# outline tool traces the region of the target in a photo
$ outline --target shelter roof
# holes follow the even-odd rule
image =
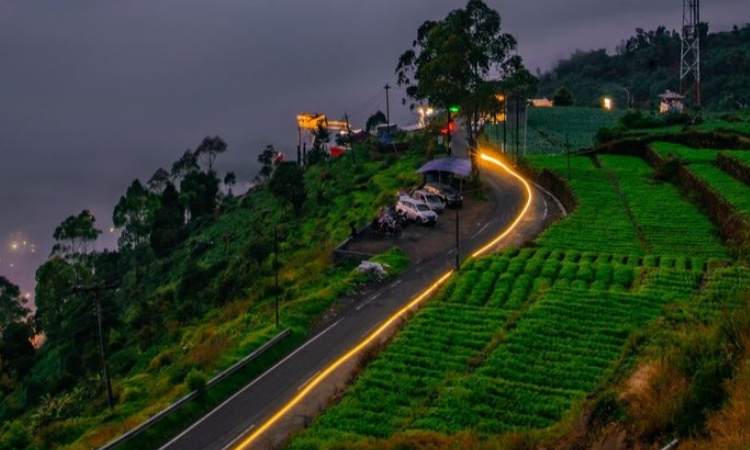
[[[471,161],[466,158],[459,158],[449,157],[447,158],[443,158],[430,161],[417,170],[417,173],[422,173],[436,171],[453,173],[458,176],[465,177],[469,176],[471,172]]]

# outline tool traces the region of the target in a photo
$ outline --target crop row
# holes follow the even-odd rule
[[[673,185],[653,179],[651,167],[640,158],[616,155],[607,155],[600,158],[601,163],[616,176],[623,195],[627,200],[649,246],[655,254],[680,254],[690,256],[724,258],[728,256],[728,250],[721,244],[715,227],[708,218],[687,201]]]
[[[715,163],[718,152],[717,150],[707,149],[697,149],[674,143],[666,142],[655,142],[650,144],[652,149],[654,150],[663,158],[674,156],[678,157],[682,162],[687,164],[700,163],[702,164]]]
[[[598,108],[565,107],[567,108],[527,108],[527,118],[523,118],[524,110],[521,111],[518,135],[518,141],[522,151],[525,143],[526,154],[536,155],[559,154],[565,153],[568,147],[571,151],[594,147],[595,141],[595,135],[600,128],[613,126],[620,116],[619,112],[608,112]],[[515,116],[514,111],[509,111],[509,120],[505,129],[506,145],[509,150],[514,149],[516,140]],[[503,143],[503,124],[496,127],[492,126],[487,129],[486,134],[489,138],[498,144]]]
[[[708,150],[700,150],[685,148],[681,148],[681,156],[687,164],[687,169],[697,176],[712,190],[721,196],[737,209],[738,212],[750,218],[750,188],[740,181],[720,169],[716,164],[716,152]],[[672,143],[671,148],[676,147]]]
[[[644,252],[639,243],[634,225],[628,216],[623,204],[614,188],[609,182],[605,173],[596,167],[589,157],[570,157],[570,172],[565,157],[535,157],[529,159],[531,165],[538,168],[546,168],[553,171],[566,180],[573,190],[578,202],[578,206],[574,213],[554,225],[538,238],[538,243],[544,247],[564,250],[573,249],[581,251],[588,251],[623,254],[643,254]]]
[[[633,329],[644,324],[657,315],[665,301],[640,294],[604,292],[592,289],[585,291],[562,289],[556,287],[544,293],[522,318],[516,327],[476,372],[451,380],[443,389],[426,417],[414,425],[438,431],[451,431],[471,427],[487,432],[496,432],[508,429],[546,426],[557,420],[570,406],[573,401],[594,389],[616,362],[627,337]],[[467,404],[470,412],[456,423],[455,405]]]
[[[308,438],[318,443],[329,440],[336,441],[346,436],[364,436],[385,437],[400,429],[411,420],[415,408],[429,396],[449,373],[461,373],[465,372],[470,359],[482,350],[505,321],[505,316],[501,313],[479,308],[441,302],[434,302],[427,305],[398,336],[383,355],[375,359],[341,402],[321,417],[311,432],[293,442],[292,448],[305,448]],[[323,434],[317,435],[318,429]]]

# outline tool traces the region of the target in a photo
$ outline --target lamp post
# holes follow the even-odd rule
[[[274,226],[274,259],[275,281],[275,287],[274,291],[275,295],[275,320],[276,328],[280,327],[279,326],[279,278],[278,253],[278,224]]]

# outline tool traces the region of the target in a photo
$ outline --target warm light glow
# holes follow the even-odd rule
[[[470,256],[476,258],[495,246],[499,241],[506,237],[509,233],[513,231],[523,218],[530,207],[533,199],[533,196],[531,188],[528,182],[522,177],[498,159],[489,156],[483,152],[479,154],[481,159],[501,167],[511,175],[520,181],[526,189],[527,195],[527,199],[523,209],[516,218],[505,231],[500,234],[488,244],[475,252]]]
[[[288,402],[282,407],[270,418],[239,444],[236,448],[243,449],[253,443],[262,434],[273,425],[292,408],[298,404],[304,397],[325,379],[329,375],[345,362],[358,353],[378,337],[390,326],[407,312],[416,306],[426,298],[448,279],[454,271],[450,270],[408,304],[394,314],[379,327],[358,344],[323,370],[316,376]]]
[[[324,126],[327,121],[327,117],[323,114],[318,114],[302,113],[297,116],[298,126],[303,129],[316,130],[320,124]]]
[[[603,100],[603,108],[607,110],[611,110],[612,108],[612,99],[608,97],[604,97]]]

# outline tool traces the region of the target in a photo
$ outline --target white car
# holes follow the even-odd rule
[[[415,199],[424,203],[432,210],[438,213],[442,212],[446,206],[444,202],[436,195],[422,190],[416,190],[410,195]]]
[[[437,214],[433,211],[424,203],[405,195],[401,195],[398,200],[395,207],[396,212],[406,218],[420,223],[424,225],[430,225],[435,223],[437,219]]]

